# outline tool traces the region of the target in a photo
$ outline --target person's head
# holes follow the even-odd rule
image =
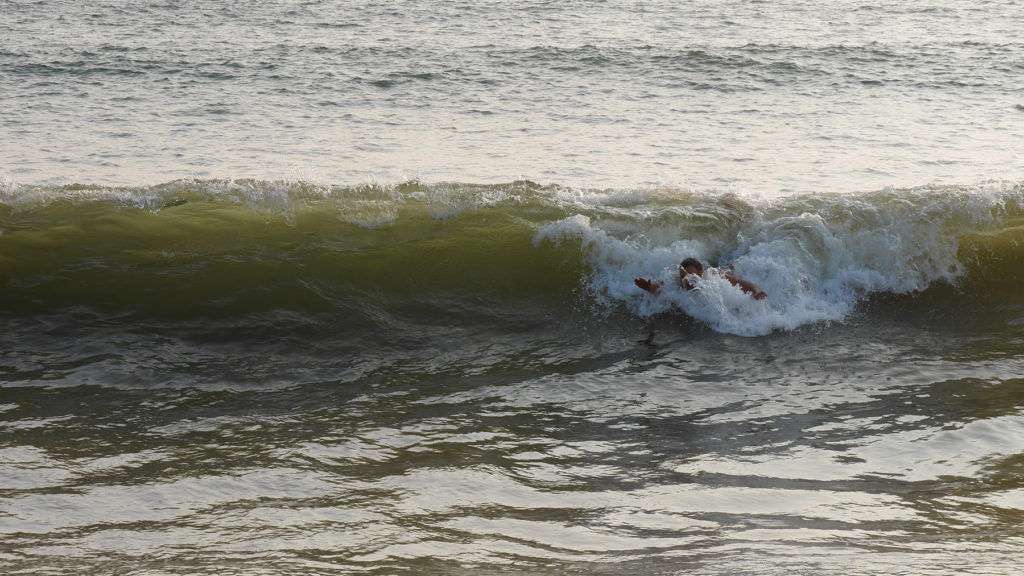
[[[680,263],[679,268],[681,277],[690,274],[694,274],[698,276],[702,276],[703,266],[700,261],[694,258],[687,258]]]

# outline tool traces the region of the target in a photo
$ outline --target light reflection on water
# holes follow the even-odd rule
[[[395,372],[397,387],[378,379],[356,390],[318,384],[266,392],[181,389],[138,391],[89,387],[4,389],[4,429],[12,441],[1,453],[0,564],[11,570],[48,563],[54,573],[71,573],[85,565],[100,572],[164,562],[140,573],[459,573],[496,572],[563,573],[567,570],[616,574],[669,572],[785,574],[794,572],[861,574],[899,571],[931,575],[980,563],[992,574],[1013,573],[1023,536],[1024,423],[1018,359],[923,357],[904,333],[869,339],[851,327],[757,338],[658,336],[653,346],[625,344],[607,360],[568,364],[562,373],[472,384],[426,377],[416,386]]]

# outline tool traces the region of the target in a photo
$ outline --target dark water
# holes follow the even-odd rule
[[[137,189],[19,188],[5,192],[2,219],[0,402],[3,418],[0,563],[5,571],[62,574],[524,573],[879,574],[1015,573],[1021,562],[1024,311],[1021,188],[1009,183],[763,200],[673,190],[586,192],[521,182],[490,186],[407,184],[393,187],[341,188],[205,181]],[[657,299],[629,286],[638,270],[671,278],[672,264],[688,253],[731,266],[770,292],[762,303],[710,278],[696,294],[669,290]]]

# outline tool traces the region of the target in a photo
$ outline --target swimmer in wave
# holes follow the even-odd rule
[[[695,258],[687,258],[679,264],[679,281],[681,286],[688,291],[696,286],[687,278],[692,275],[702,279],[704,272],[703,264]],[[768,296],[758,285],[750,281],[736,277],[726,269],[718,269],[719,273],[732,284],[740,287],[743,292],[751,294],[755,300],[763,300]],[[645,278],[637,278],[633,281],[638,287],[653,294],[659,293],[663,283],[658,281]]]

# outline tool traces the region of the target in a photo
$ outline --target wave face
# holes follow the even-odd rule
[[[867,303],[897,297],[901,313],[924,316],[956,302],[975,302],[991,310],[1020,298],[1014,284],[1024,275],[1022,183],[1005,182],[883,190],[875,193],[799,195],[769,199],[730,194],[703,194],[677,188],[630,190],[585,190],[520,181],[499,185],[406,182],[401,184],[343,187],[279,181],[182,180],[149,187],[113,188],[81,185],[56,187],[8,185],[0,192],[0,306],[6,314],[33,314],[85,307],[106,315],[144,319],[225,321],[262,314],[299,315],[355,333],[395,328],[395,322],[464,324],[529,321],[538,324],[623,313],[638,319],[683,314],[716,331],[751,336],[826,322],[841,322]],[[759,303],[711,273],[695,291],[682,291],[675,280],[677,262],[691,255],[758,283],[770,296]],[[636,288],[632,280],[641,275],[668,282],[657,298]]]

